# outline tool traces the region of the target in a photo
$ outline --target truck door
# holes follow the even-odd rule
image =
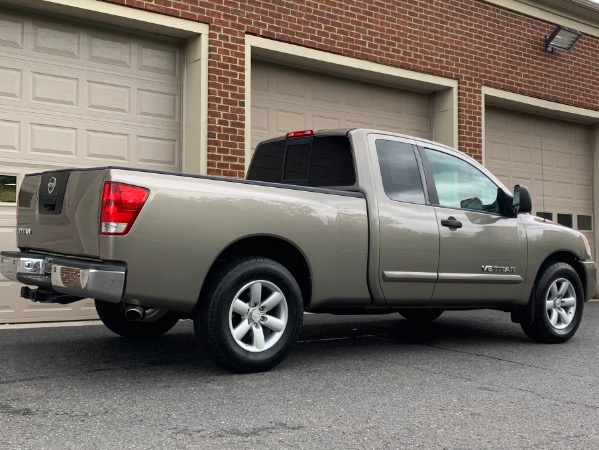
[[[371,232],[378,232],[378,240],[374,236],[370,245],[379,247],[371,250],[378,253],[378,281],[387,305],[425,306],[431,299],[437,277],[437,272],[439,249],[439,232],[434,209],[428,201],[428,195],[424,188],[422,167],[413,141],[396,138],[392,136],[369,134],[369,142],[372,158],[379,161],[372,161],[376,199],[378,206],[378,223],[371,227]],[[379,170],[381,176],[376,176]]]
[[[508,198],[494,181],[468,160],[440,149],[424,148],[420,152],[429,183],[429,192],[434,208],[440,236],[438,279],[431,304],[459,306],[480,306],[508,303],[519,297],[526,273],[527,247],[525,230],[519,219],[511,214],[506,203]]]

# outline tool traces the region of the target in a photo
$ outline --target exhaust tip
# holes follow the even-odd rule
[[[139,306],[130,305],[126,307],[125,312],[125,318],[131,321],[135,321],[139,320],[143,318],[145,311],[143,307]]]

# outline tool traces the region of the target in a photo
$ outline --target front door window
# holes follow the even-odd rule
[[[426,148],[426,155],[430,165],[438,197],[438,205],[450,208],[454,208],[494,213],[500,213],[501,209],[498,187],[483,173],[465,161],[448,154]]]

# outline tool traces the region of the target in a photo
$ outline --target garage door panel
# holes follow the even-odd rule
[[[269,128],[269,108],[253,106],[252,108],[251,121],[251,128],[254,133],[259,132],[267,132]]]
[[[122,117],[130,115],[131,111],[132,87],[94,80],[87,82],[87,101],[86,106],[88,110],[100,113],[108,113],[112,118],[116,114]]]
[[[180,136],[178,132],[151,126],[138,127],[133,124],[125,124],[114,121],[95,121],[92,127],[84,117],[50,119],[39,112],[28,114],[6,113],[0,108],[1,116],[8,116],[8,120],[0,121],[0,137],[5,139],[0,147],[0,156],[13,159],[55,162],[60,162],[64,165],[88,166],[100,160],[102,164],[112,162],[142,167],[148,164],[157,165],[163,170],[177,170],[180,166]]]
[[[150,73],[169,75],[175,78],[179,78],[180,62],[180,51],[172,46],[167,46],[156,43],[145,42],[141,43],[137,42],[138,57],[138,64],[137,69]]]
[[[0,11],[0,45],[16,48],[23,48],[25,23],[24,19],[16,16],[5,14]]]
[[[137,89],[137,116],[139,120],[166,119],[166,120],[175,121],[179,120],[179,97],[178,92],[172,92],[156,90],[142,89]]]
[[[337,129],[342,128],[341,121],[338,117],[327,117],[322,115],[314,114],[312,117],[312,124],[309,128],[320,129]]]
[[[555,192],[556,190],[555,198],[557,202],[566,200],[569,205],[575,198],[573,192],[573,186],[571,183],[555,181]]]
[[[2,118],[0,121],[0,152],[5,154],[12,153],[18,153],[20,148],[21,136],[21,121],[9,120]]]
[[[424,138],[426,139],[430,137],[430,126],[426,123],[424,124],[419,121],[409,120],[411,119],[407,118],[401,121],[401,132],[408,135]],[[387,130],[397,130],[398,125],[397,121],[392,118],[378,118],[372,122],[372,127],[376,129]]]
[[[128,68],[132,68],[132,45],[130,40],[96,32],[91,32],[88,37],[89,53],[88,60],[94,62]]]
[[[584,171],[588,170],[588,168],[593,166],[593,160],[591,156],[589,155],[582,156],[580,155],[576,155],[575,158],[576,162],[575,169],[578,171]]]
[[[174,138],[169,139],[167,135],[161,137],[154,135],[152,136],[137,136],[136,155],[135,160],[137,166],[142,167],[146,166],[164,170],[170,170],[170,168],[180,166],[180,162],[179,158],[180,152],[178,139]]]
[[[295,98],[301,99],[307,97],[306,81],[302,72],[286,71],[278,73],[276,77],[269,77],[268,82],[274,86],[274,92],[280,95],[284,99],[291,100]]]
[[[554,151],[555,161],[556,165],[554,169],[556,172],[560,172],[560,171],[569,173],[575,170],[576,166],[575,161],[575,155],[560,151]]]
[[[56,75],[47,73],[33,72],[31,75],[31,101],[35,103],[45,103],[53,105],[55,104],[63,106],[76,107],[79,105],[79,79],[69,77],[62,75]]]
[[[86,138],[86,150],[85,159],[106,162],[119,162],[123,163],[132,161],[131,150],[130,135],[126,133],[120,133],[92,130],[85,130]]]
[[[121,79],[109,74],[89,74],[72,71],[65,75],[65,68],[48,68],[36,71],[24,66],[17,71],[0,67],[0,106],[6,108],[11,107],[21,110],[27,109],[33,113],[55,113],[72,117],[78,115],[84,116],[88,121],[92,115],[96,121],[102,119],[117,123],[123,120],[127,120],[139,126],[154,126],[179,129],[181,105],[181,86],[140,79]],[[22,64],[16,59],[6,59],[3,64]],[[8,76],[3,78],[5,72]]]
[[[342,99],[340,90],[340,86],[336,83],[334,79],[328,78],[313,78],[310,83],[309,88],[309,97],[318,100],[325,100],[334,103],[340,103]]]
[[[268,92],[270,87],[273,85],[270,82],[270,77],[269,66],[251,61],[251,80],[252,98],[260,92]]]
[[[160,39],[153,39],[149,37],[140,37],[134,34],[109,32],[100,28],[96,29],[92,26],[67,25],[62,21],[31,16],[20,16],[0,11],[0,45],[7,56],[14,57],[35,62],[43,59],[46,64],[69,67],[79,70],[121,72],[122,76],[140,76],[149,79],[169,80],[177,84],[180,78],[182,53],[178,45]]]
[[[431,134],[430,115],[430,96],[388,87],[314,73],[256,61],[252,61],[252,129],[251,144],[253,148],[261,140],[283,134],[292,130],[315,128],[319,129],[363,127],[384,129],[429,138]]]
[[[492,137],[490,137],[486,144],[486,151],[487,153],[486,158],[487,162],[497,162],[504,163],[510,159],[511,151],[510,145],[506,143],[497,141]]]
[[[77,59],[80,55],[80,41],[81,37],[78,30],[67,26],[34,21],[33,24],[33,51],[53,55],[58,55]]]
[[[0,67],[0,97],[11,99],[20,100],[22,96],[22,88],[23,70],[4,67]]]
[[[29,157],[37,158],[41,156],[48,159],[61,158],[69,158],[71,161],[77,158],[78,138],[78,129],[74,127],[68,126],[69,122],[65,121],[51,121],[44,123],[29,123],[29,139],[30,145],[28,149]],[[66,159],[64,163],[70,163]]]
[[[378,89],[376,86],[369,89],[369,86],[365,86],[361,83],[346,82],[347,88],[351,89],[351,94],[346,96],[345,103],[350,106],[357,107],[358,110],[371,110],[377,106],[376,100],[378,96]]]
[[[288,131],[306,129],[307,127],[305,115],[294,110],[276,109],[273,114],[274,118],[274,131],[278,134],[284,134]]]

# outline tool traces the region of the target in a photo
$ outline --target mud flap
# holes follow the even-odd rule
[[[514,323],[525,323],[529,324],[534,322],[534,300],[536,292],[536,286],[533,286],[532,292],[528,302],[526,306],[522,308],[515,310],[511,310],[511,321]]]

